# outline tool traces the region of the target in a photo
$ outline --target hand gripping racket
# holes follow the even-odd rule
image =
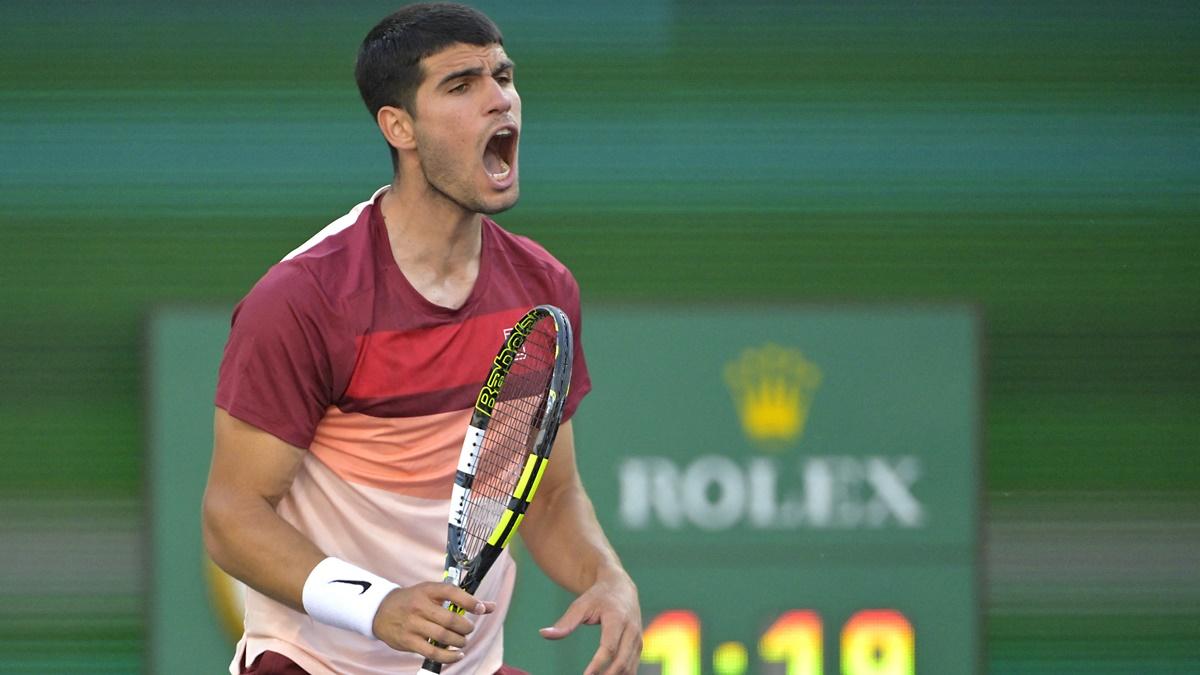
[[[506,335],[503,345],[493,360],[485,382],[478,395],[463,444],[451,499],[444,580],[473,594],[519,526],[543,476],[558,429],[571,376],[573,339],[568,317],[558,307],[541,304],[524,315]],[[440,674],[443,665],[426,658],[419,675]],[[465,610],[452,603],[447,608],[462,615]]]

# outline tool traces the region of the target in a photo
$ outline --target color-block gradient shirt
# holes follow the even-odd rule
[[[341,558],[404,586],[441,579],[445,552],[447,514],[458,456],[474,399],[505,333],[532,305],[555,304],[568,314],[576,333],[573,377],[563,419],[569,419],[591,386],[582,350],[578,285],[568,270],[540,246],[483,218],[481,263],[472,293],[460,308],[450,309],[430,303],[410,285],[394,259],[378,203],[386,187],[323,230],[268,271],[236,308],[220,371],[215,404],[229,414],[308,452],[277,512],[327,554]],[[233,663],[253,661],[265,649],[282,653],[313,674],[417,672],[421,657],[392,650],[380,641],[320,623],[247,588],[245,631]],[[476,619],[466,658],[446,673],[492,673],[502,665],[502,628],[516,571],[507,551],[488,575],[476,596],[498,602],[498,612]]]

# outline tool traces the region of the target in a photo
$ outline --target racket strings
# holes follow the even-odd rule
[[[538,322],[526,340],[504,381],[482,441],[474,478],[464,514],[464,558],[473,559],[483,547],[507,507],[523,471],[526,460],[537,437],[544,417],[550,382],[554,369],[557,336],[553,320],[546,318]]]

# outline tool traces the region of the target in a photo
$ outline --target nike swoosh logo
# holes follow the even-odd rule
[[[358,580],[333,580],[328,583],[341,583],[355,585],[361,587],[360,595],[366,592],[373,585],[369,582]]]

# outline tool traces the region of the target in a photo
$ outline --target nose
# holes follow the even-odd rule
[[[515,96],[515,92],[510,89],[505,87],[495,79],[491,77],[488,81],[490,85],[488,104],[488,115],[508,113],[512,109],[513,105],[512,97]]]

